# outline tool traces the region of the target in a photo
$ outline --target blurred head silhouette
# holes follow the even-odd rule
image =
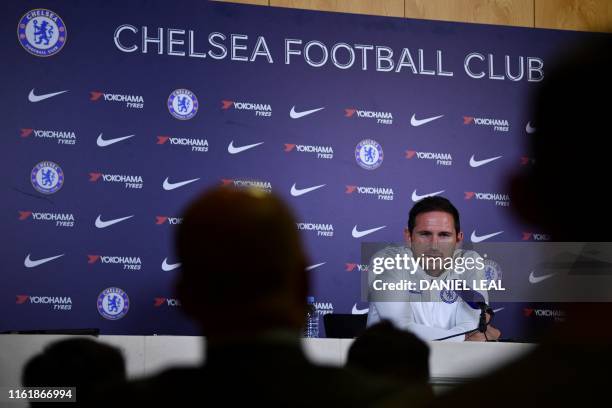
[[[607,155],[610,131],[609,123],[611,110],[609,101],[612,96],[612,77],[609,70],[612,65],[612,41],[609,35],[601,35],[567,53],[545,76],[535,101],[535,116],[532,125],[536,127],[535,133],[529,136],[530,153],[534,163],[530,169],[512,180],[510,188],[515,210],[521,219],[550,233],[554,241],[564,242],[577,241],[587,242],[600,241],[612,241],[610,232],[612,225],[609,203],[600,192],[608,187],[609,162]]]
[[[305,269],[307,264],[295,220],[288,207],[276,196],[256,190],[236,189],[223,187],[210,190],[201,195],[188,207],[178,231],[176,242],[177,253],[182,264],[182,270],[177,282],[177,291],[185,311],[200,324],[203,334],[209,338],[243,338],[278,329],[297,331],[303,327],[305,318],[308,283]]]
[[[84,403],[90,401],[92,390],[97,386],[104,383],[125,381],[126,377],[126,372],[124,359],[119,349],[109,345],[100,343],[86,338],[73,338],[53,342],[41,352],[28,361],[24,368],[22,376],[22,382],[25,387],[77,387],[76,394],[77,402]],[[50,406],[60,406],[55,402],[49,402]],[[34,406],[42,406],[47,404],[37,402]],[[76,403],[66,403],[71,406],[76,406]]]
[[[607,157],[608,146],[610,107],[609,99],[612,95],[612,77],[609,70],[612,65],[612,38],[608,35],[593,35],[590,41],[581,43],[571,52],[566,53],[546,75],[535,100],[535,133],[529,136],[533,166],[510,180],[510,187],[514,210],[521,220],[539,228],[544,232],[551,234],[552,240],[558,242],[612,242],[612,220],[609,203],[602,192],[608,189],[609,161]],[[595,339],[608,341],[612,336],[612,330],[601,324],[601,318],[611,312],[612,303],[585,302],[565,305],[568,323],[563,335],[550,336],[556,340],[590,342]],[[594,291],[612,291],[612,289],[594,284]],[[580,269],[573,268],[572,274],[581,273]]]
[[[429,369],[429,346],[412,333],[398,329],[389,321],[383,321],[370,327],[354,341],[349,350],[347,362],[348,367],[360,369],[374,375],[388,377],[406,384],[417,384],[424,385],[428,384],[430,374]]]

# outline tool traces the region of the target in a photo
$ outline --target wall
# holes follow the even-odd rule
[[[612,1],[608,0],[217,0],[237,3],[316,10],[412,18],[528,27],[585,31],[612,32]]]

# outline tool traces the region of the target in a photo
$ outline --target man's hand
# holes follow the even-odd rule
[[[501,331],[493,326],[488,324],[486,332],[486,337],[490,340],[498,340],[501,336]]]
[[[486,338],[484,336],[484,334],[478,331],[475,331],[470,334],[466,334],[465,341],[475,341],[482,342],[486,341]]]
[[[498,340],[501,335],[500,330],[488,324],[485,334],[478,331],[474,331],[473,333],[466,335],[466,341],[481,341],[483,342],[489,340],[489,341],[494,340]]]

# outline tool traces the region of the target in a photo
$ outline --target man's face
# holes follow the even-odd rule
[[[430,211],[416,215],[415,225],[411,234],[406,227],[404,232],[407,245],[411,247],[414,257],[416,258],[422,255],[426,258],[452,258],[456,247],[463,239],[463,232],[457,233],[454,226],[454,220],[452,215],[448,213],[440,211]],[[438,267],[440,262],[438,261],[435,268],[431,268],[426,271],[433,275],[439,275],[444,271]]]

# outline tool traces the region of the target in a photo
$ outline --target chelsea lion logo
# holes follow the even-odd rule
[[[377,168],[382,164],[383,158],[383,151],[381,145],[377,142],[371,139],[365,139],[360,142],[356,147],[355,152],[355,158],[359,166],[365,169],[369,170],[373,170]]]
[[[40,57],[49,57],[59,52],[65,46],[67,39],[67,32],[66,27],[61,17],[52,11],[47,9],[35,9],[27,12],[19,21],[17,31],[18,39],[23,48],[31,54]]]
[[[56,163],[49,161],[43,161],[34,166],[31,172],[31,183],[36,190],[44,194],[52,194],[58,191],[63,186],[64,180],[64,174],[62,169]]]
[[[97,301],[97,308],[102,317],[109,320],[116,320],[120,319],[126,315],[129,309],[129,297],[122,289],[115,287],[111,287],[102,291],[99,295]]]
[[[197,113],[199,105],[196,96],[190,90],[184,89],[177,89],[172,92],[168,98],[167,105],[169,111],[171,115],[180,120],[187,120],[193,118]]]
[[[488,282],[495,281],[501,281],[502,277],[502,271],[500,265],[496,262],[492,260],[488,259],[484,261],[484,277]]]
[[[440,299],[446,303],[452,304],[453,303],[457,300],[458,296],[457,292],[453,290],[444,290],[440,291]]]

